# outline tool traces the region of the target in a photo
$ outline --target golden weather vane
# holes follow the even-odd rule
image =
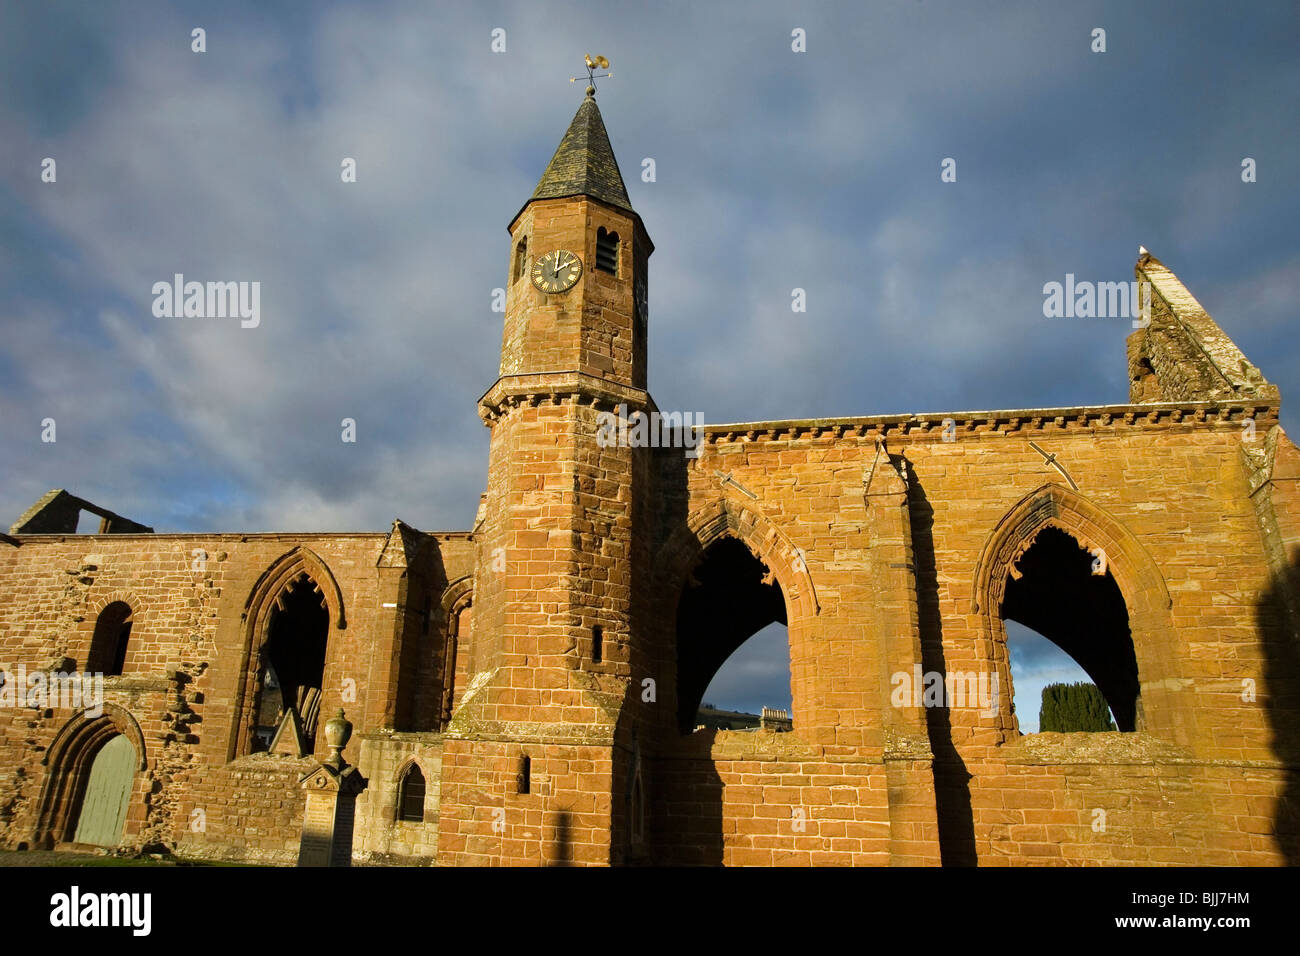
[[[595,95],[595,78],[613,77],[612,71],[601,74],[594,72],[598,69],[608,70],[610,64],[606,57],[598,55],[593,57],[589,53],[585,57],[585,64],[587,71],[588,86],[587,91],[588,95]],[[571,77],[570,82],[577,82],[582,77]]]

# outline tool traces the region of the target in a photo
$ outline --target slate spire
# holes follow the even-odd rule
[[[590,88],[529,201],[583,195],[634,213],[601,116],[594,98],[593,92]]]

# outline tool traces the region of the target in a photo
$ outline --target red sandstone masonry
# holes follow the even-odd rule
[[[1136,273],[1156,288],[1153,325],[1129,337],[1130,405],[708,425],[698,460],[677,451],[599,447],[598,416],[619,406],[654,410],[646,381],[646,332],[637,302],[652,248],[641,221],[615,196],[613,158],[563,155],[553,184],[583,160],[606,201],[547,190],[512,222],[511,250],[577,252],[587,268],[569,294],[545,295],[511,271],[499,378],[478,403],[492,432],[485,495],[473,532],[424,534],[397,523],[389,534],[21,536],[0,540],[0,664],[85,668],[96,617],[112,601],[126,601],[135,613],[123,676],[106,681],[107,715],[97,720],[67,708],[0,710],[0,846],[68,845],[86,768],[106,738],[125,733],[139,754],[123,845],[168,845],[184,856],[293,864],[304,810],[299,778],[321,757],[247,753],[265,623],[291,578],[304,571],[318,587],[330,618],[321,717],[343,707],[356,725],[346,755],[370,782],[356,804],[355,861],[488,865],[724,864],[731,865],[1270,865],[1300,862],[1295,728],[1300,712],[1300,453],[1277,425],[1278,395],[1166,268],[1144,255]],[[1140,723],[1135,733],[1018,735],[1001,601],[1021,555],[1046,527],[1103,552],[1128,614],[1141,687]],[[780,587],[790,637],[793,732],[678,732],[679,605],[706,550],[738,540]],[[996,713],[893,707],[892,675],[931,668],[998,675],[1001,705]],[[422,821],[397,819],[402,779],[416,765],[427,782]],[[616,275],[592,269],[599,228],[620,233]]]

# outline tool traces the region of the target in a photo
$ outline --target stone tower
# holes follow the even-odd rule
[[[488,484],[477,526],[472,648],[465,694],[447,731],[442,798],[440,863],[609,863],[619,761],[614,754],[616,730],[628,679],[635,523],[641,520],[636,500],[645,483],[645,464],[634,448],[600,446],[598,417],[619,407],[646,409],[646,266],[653,247],[629,200],[594,95],[590,88],[532,196],[512,221],[507,302],[499,378],[479,402],[480,415],[491,430]]]

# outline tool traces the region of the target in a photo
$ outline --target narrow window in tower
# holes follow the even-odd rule
[[[618,270],[619,248],[619,235],[615,232],[608,232],[604,227],[600,227],[597,232],[596,245],[596,269],[616,275]]]
[[[592,632],[592,650],[591,655],[593,663],[601,663],[603,658],[603,634],[602,627],[598,625],[593,627]]]
[[[516,777],[517,793],[522,794],[528,794],[530,791],[531,759],[526,753],[520,757],[519,768]]]
[[[516,247],[513,275],[513,281],[516,281],[524,276],[527,268],[527,237],[523,236],[520,240]]]

